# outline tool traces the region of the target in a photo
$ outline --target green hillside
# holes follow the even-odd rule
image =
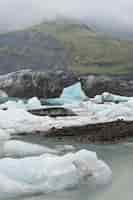
[[[9,70],[15,68],[20,69],[21,67],[28,68],[50,69],[63,68],[68,68],[76,72],[81,74],[90,73],[96,73],[100,74],[104,73],[113,74],[127,74],[133,71],[133,58],[132,54],[133,50],[133,41],[128,41],[118,40],[112,39],[106,36],[96,33],[90,28],[83,24],[77,24],[49,22],[50,23],[43,23],[29,28],[25,30],[19,31],[12,33],[5,34],[0,36],[0,69],[5,69],[5,65],[6,66],[10,65]],[[6,59],[7,61],[4,60],[4,56]]]

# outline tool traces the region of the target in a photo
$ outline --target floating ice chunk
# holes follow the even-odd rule
[[[42,131],[48,130],[52,123],[52,119],[48,117],[43,117],[35,116],[29,113],[25,110],[23,109],[19,109],[11,108],[6,111],[0,110],[0,125],[1,129],[3,129],[8,130],[11,134],[28,133],[32,133],[39,130],[39,131],[44,130]]]
[[[17,181],[9,178],[7,175],[3,174],[0,173],[0,198],[4,200],[5,199],[11,199],[15,197],[18,197],[22,195],[31,195],[40,193],[39,190],[39,188],[37,188],[28,184]]]
[[[40,155],[46,153],[57,154],[58,152],[59,151],[50,148],[35,144],[33,144],[29,143],[16,140],[12,140],[5,142],[3,146],[3,151],[6,157],[7,156],[17,156],[21,157],[28,156],[33,156]]]
[[[38,109],[42,107],[40,100],[36,97],[32,97],[34,98],[29,99],[27,103],[23,103],[25,102],[21,100],[12,101],[14,100],[9,100],[6,102],[0,105],[1,110],[2,109],[6,109],[4,108],[8,109],[12,108],[13,110],[13,108],[17,109],[15,108],[20,109],[28,109],[26,110],[31,109]]]
[[[9,101],[11,100],[7,101],[6,103],[0,105],[0,108],[3,109],[25,109],[25,107],[23,101],[19,100],[18,102],[14,101]]]
[[[61,152],[70,151],[74,151],[75,149],[76,148],[72,145],[56,145],[56,149]]]
[[[33,144],[21,141],[15,140],[10,140],[11,137],[10,137],[9,133],[4,130],[1,130],[0,128],[0,157],[9,156],[20,156],[18,157],[31,156],[40,155],[46,153],[56,154],[59,153],[58,151],[50,148],[35,144]]]
[[[49,99],[47,101],[48,103],[57,105],[70,104],[74,104],[78,102],[80,102],[86,99],[87,99],[87,98],[81,87],[81,83],[80,82],[76,82],[78,83],[74,84],[71,86],[64,88],[64,89],[60,97],[61,98]]]
[[[114,121],[119,119],[128,120],[133,120],[133,107],[129,102],[116,104],[112,103],[104,104],[97,104],[93,102],[89,101],[83,104],[83,111],[79,104],[79,110],[78,109],[78,107],[74,108],[78,111],[75,112],[79,112],[82,113],[78,116],[68,117],[58,117],[54,119],[50,117],[42,117],[33,115],[25,110],[23,109],[11,108],[5,111],[1,110],[0,111],[0,125],[1,129],[5,130],[12,134],[31,133],[36,133],[41,132],[46,133],[51,130],[53,129],[51,128],[59,129],[67,127],[82,126],[89,124],[101,122],[105,122]]]
[[[128,97],[124,96],[116,95],[106,92],[105,92],[100,95],[96,95],[93,100],[97,103],[111,102],[118,103],[122,102],[126,102],[133,99],[132,97]]]
[[[17,159],[5,158],[0,160],[0,194],[7,192],[8,195],[14,196],[20,196],[24,194],[46,193],[56,191],[58,191],[74,187],[78,184],[82,183],[82,179],[87,178],[89,182],[90,175],[94,179],[96,184],[106,184],[110,181],[111,177],[111,171],[109,167],[102,161],[98,160],[95,152],[91,152],[86,150],[83,150],[76,153],[70,153],[63,156],[52,155],[50,154],[45,154],[38,157],[29,157],[21,159]]]
[[[115,102],[113,103],[117,102],[119,103],[122,102],[126,102],[133,97],[128,97],[117,95],[112,94],[107,92],[104,92],[102,95],[103,98],[105,102]]]
[[[100,104],[104,103],[102,97],[102,95],[96,95],[93,99],[94,102],[98,104]]]
[[[29,99],[27,105],[26,104],[27,109],[38,109],[42,107],[40,100],[36,97],[32,97],[34,98]]]
[[[115,105],[115,104],[109,107],[107,108],[109,109],[104,109],[104,110],[98,113],[96,113],[97,117],[107,121],[112,120],[124,119],[124,120],[128,119],[126,120],[133,118],[132,110],[131,109],[127,107],[122,104],[117,104]]]
[[[64,89],[62,95],[61,93],[61,98],[66,99],[72,99],[79,100],[83,100],[87,98],[83,91],[81,87],[81,83],[79,82],[77,83],[72,85],[72,86],[65,88]]]
[[[111,181],[112,172],[108,165],[104,162],[102,160],[98,160],[97,163],[95,170],[93,172],[93,177],[95,181],[96,184],[100,184],[105,185]]]

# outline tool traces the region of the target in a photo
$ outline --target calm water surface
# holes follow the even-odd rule
[[[13,200],[133,200],[133,142],[131,141],[127,141],[123,143],[119,144],[96,145],[88,144],[81,144],[73,140],[69,139],[65,139],[65,143],[63,140],[53,139],[46,139],[38,138],[31,136],[33,137],[27,137],[23,140],[28,141],[41,144],[48,145],[51,147],[55,147],[55,145],[70,144],[74,145],[77,149],[80,149],[85,148],[89,150],[96,151],[99,157],[100,158],[101,158],[111,167],[113,174],[112,180],[112,184],[111,184],[105,188],[96,188],[91,185],[83,185],[78,188],[74,190],[67,191],[50,194],[41,196],[36,196],[25,198],[19,198]]]

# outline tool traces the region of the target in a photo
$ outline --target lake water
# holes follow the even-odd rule
[[[86,144],[81,144],[73,140],[69,139],[65,139],[65,143],[63,140],[55,139],[50,139],[31,137],[27,137],[23,140],[28,141],[35,142],[41,144],[49,145],[50,147],[54,147],[55,145],[70,144],[74,145],[78,149],[85,148],[94,151],[96,151],[99,157],[103,159],[111,168],[113,173],[112,182],[111,184],[106,187],[102,188],[96,188],[91,185],[86,184],[79,187],[79,188],[72,190],[49,194],[41,196],[37,196],[22,198],[18,198],[15,200],[132,200],[133,198],[133,145],[132,141],[127,141],[123,143],[117,144],[98,145]]]

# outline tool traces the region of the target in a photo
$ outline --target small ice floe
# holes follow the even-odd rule
[[[100,95],[96,95],[93,100],[95,101],[93,102],[100,103],[111,102],[115,103],[119,103],[126,102],[133,99],[132,97],[128,97],[124,96],[116,95],[106,92],[105,92]]]
[[[111,179],[112,173],[110,169],[104,162],[99,160],[95,152],[91,152],[86,150],[82,150],[75,153],[69,153],[62,156],[59,156],[51,154],[46,154],[36,157],[29,157],[21,159],[16,159],[8,158],[0,159],[0,194],[1,198],[5,196],[13,197],[33,194],[54,192],[55,191],[60,191],[65,189],[69,189],[73,188],[82,183],[84,178],[88,180],[88,184],[92,179],[95,181],[95,184],[108,184]],[[89,183],[88,186],[89,188]]]
[[[0,105],[0,109],[4,110],[13,109],[25,109],[25,106],[22,100],[14,101],[8,100],[8,101]]]
[[[5,111],[3,110],[0,110],[0,125],[1,129],[5,130],[11,133],[12,135],[17,134],[30,133],[34,133],[38,131],[45,131],[50,129],[52,123],[52,119],[51,118],[46,116],[44,117],[35,116],[29,113],[25,110],[23,109],[19,109],[11,108]]]
[[[59,152],[64,152],[75,151],[77,149],[72,145],[56,145],[55,149],[56,148]]]
[[[11,108],[14,109],[12,108],[17,109],[22,109],[27,110],[31,109],[29,110],[34,109],[38,109],[42,108],[42,106],[40,100],[36,97],[32,97],[34,98],[30,98],[27,102],[24,103],[24,101],[20,99],[15,101],[11,100],[9,100],[6,102],[0,105],[0,109],[9,109]]]
[[[21,141],[17,140],[10,140],[11,138],[10,134],[7,132],[3,130],[0,130],[0,157],[10,156],[11,157],[16,157],[33,156],[40,155],[46,153],[54,154],[58,154],[59,152],[58,150],[49,148],[49,147],[39,145]]]
[[[35,156],[40,155],[46,153],[54,154],[58,154],[59,152],[56,150],[49,148],[48,147],[35,144],[33,144],[29,143],[16,140],[8,140],[10,141],[6,141],[3,146],[3,150],[4,156],[17,157]]]
[[[108,106],[100,112],[96,112],[97,119],[98,117],[99,119],[102,118],[104,122],[105,121],[113,121],[122,119],[123,120],[133,120],[132,108],[131,110],[129,107],[125,106],[122,104],[115,104],[111,106]]]
[[[34,109],[38,109],[42,107],[40,100],[36,97],[32,97],[34,98],[29,99],[26,105],[27,111],[29,109],[30,110]]]

